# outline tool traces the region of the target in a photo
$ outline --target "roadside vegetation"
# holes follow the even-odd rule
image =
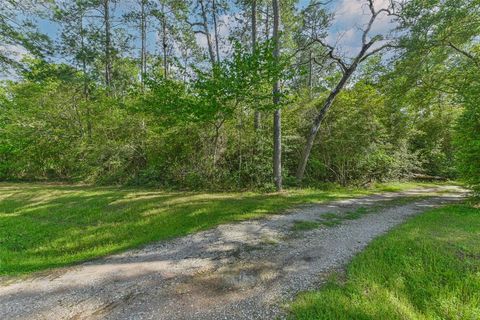
[[[315,189],[293,189],[280,193],[235,192],[211,193],[161,191],[150,189],[43,184],[20,184],[0,183],[0,274],[7,275],[21,274],[53,267],[62,266],[98,257],[155,241],[176,237],[213,227],[221,223],[244,220],[281,212],[289,207],[301,204],[315,203],[385,191],[400,191],[417,187],[434,186],[430,184],[396,183],[377,185],[369,189],[333,188],[321,190]]]
[[[472,204],[456,205],[433,210],[411,219],[405,224],[374,241],[347,266],[346,272],[336,274],[318,291],[301,294],[290,307],[292,319],[330,319],[334,320],[355,319],[480,319],[480,210],[479,205]]]
[[[68,1],[60,0],[9,0],[0,9],[0,181],[57,181],[103,185],[131,185],[194,190],[279,190],[283,187],[321,185],[325,182],[361,186],[422,176],[437,180],[459,178],[480,191],[479,153],[479,125],[480,7],[479,0],[384,1],[374,0],[327,1],[137,0]],[[347,4],[352,15],[344,22],[344,11]]]

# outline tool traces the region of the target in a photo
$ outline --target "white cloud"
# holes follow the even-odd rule
[[[361,42],[360,38],[363,30],[371,17],[371,14],[366,0],[340,0],[334,9],[335,16],[334,21],[327,40],[331,45],[336,44],[341,52],[348,56],[356,54],[360,48]],[[395,25],[392,21],[391,17],[388,17],[385,13],[381,13],[378,17],[372,27],[369,35],[378,35],[376,34],[386,35],[394,29]],[[383,8],[388,8],[389,4],[389,0],[374,0],[374,6],[377,11]]]

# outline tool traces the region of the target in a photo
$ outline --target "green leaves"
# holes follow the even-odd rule
[[[464,108],[464,112],[458,121],[456,128],[455,145],[457,149],[456,160],[457,158],[457,166],[462,178],[474,189],[477,194],[480,194],[480,82],[478,78],[478,71],[474,68],[470,68],[468,73],[465,76],[465,81],[459,88],[459,93],[462,98],[462,104]]]
[[[143,98],[142,96],[136,104],[137,110],[153,114],[158,122],[167,125],[174,125],[183,122],[195,121],[201,118],[201,110],[195,107],[196,98],[191,92],[185,83],[175,80],[167,79],[161,78],[152,78],[146,79],[146,83],[148,90]]]

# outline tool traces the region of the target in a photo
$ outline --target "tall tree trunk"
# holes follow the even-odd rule
[[[217,18],[217,9],[216,0],[212,0],[212,11],[214,27],[214,33],[215,41],[216,53],[217,63],[221,62],[220,61],[220,59],[219,46],[220,46],[219,41],[218,27]]]
[[[162,38],[163,56],[164,76],[165,80],[168,76],[169,69],[168,60],[168,51],[167,36],[167,32],[166,21],[163,22],[162,30],[162,34],[163,34]]]
[[[207,40],[207,43],[209,55],[212,66],[214,65],[216,60],[212,41],[211,36],[208,25],[208,21],[206,9],[204,2],[204,0],[197,0],[199,1],[202,19],[202,22],[203,32]]]
[[[275,79],[273,86],[273,104],[277,108],[274,113],[274,121],[273,125],[274,129],[274,152],[273,161],[274,181],[277,191],[282,191],[282,149],[281,136],[282,138],[281,129],[281,111],[279,107],[280,101],[280,83],[279,79]],[[274,48],[273,55],[277,63],[278,63],[280,52],[280,36],[279,32],[280,18],[280,10],[278,0],[272,0],[273,14],[274,19],[273,34]]]
[[[252,40],[252,53],[255,53],[257,44],[257,2],[256,0],[252,0],[251,23],[252,32],[251,36]],[[254,114],[254,128],[255,130],[259,130],[261,121],[261,115],[260,113],[257,109]]]
[[[256,47],[257,43],[257,2],[256,0],[252,0],[251,9],[251,26],[252,30],[251,34],[252,46],[252,52],[255,52]]]
[[[309,52],[309,68],[308,81],[309,99],[311,100],[313,97],[312,91],[313,89],[313,55],[311,49]]]
[[[163,60],[164,78],[166,79],[168,76],[168,68],[169,70],[168,61],[168,54],[167,49],[168,51],[167,34],[167,21],[165,9],[165,6],[162,2],[162,16],[161,20],[162,36],[162,44],[163,56]]]
[[[87,133],[90,142],[92,135],[92,122],[90,108],[88,102],[88,87],[87,68],[87,64],[85,50],[86,50],[85,45],[84,25],[83,23],[84,15],[84,11],[82,11],[80,19],[80,25],[81,49],[82,55],[81,53],[81,58],[83,78],[83,94],[86,105]]]
[[[184,84],[186,84],[187,80],[187,76],[188,60],[188,52],[185,48],[183,51],[183,69],[183,77],[182,79]]]
[[[265,20],[265,39],[268,41],[270,37],[270,18],[269,7],[270,9],[268,2],[266,3]]]
[[[141,22],[140,20],[141,27],[140,25],[141,31],[141,80],[142,90],[144,90],[145,82],[145,75],[147,70],[146,61],[146,28],[146,15],[145,8],[146,0],[140,0],[141,2],[141,18],[140,16]]]
[[[111,48],[111,32],[110,9],[110,0],[103,0],[104,21],[105,43],[105,85],[110,89],[112,78],[112,60],[111,53],[112,55]]]
[[[80,27],[81,47],[81,53],[82,51],[81,58],[83,77],[83,89],[84,99],[87,100],[88,96],[88,88],[87,75],[86,77],[87,71],[87,64],[85,54],[85,40],[83,22],[83,14],[82,12],[82,16],[80,19]]]

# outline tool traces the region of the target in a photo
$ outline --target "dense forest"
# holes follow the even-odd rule
[[[480,188],[480,0],[341,0],[337,1],[247,0],[0,0],[0,179],[64,181],[100,184],[132,184],[193,189],[246,189],[280,190],[285,185],[318,185],[324,183],[367,185],[373,182],[427,176],[439,179],[462,179],[472,187]]]

